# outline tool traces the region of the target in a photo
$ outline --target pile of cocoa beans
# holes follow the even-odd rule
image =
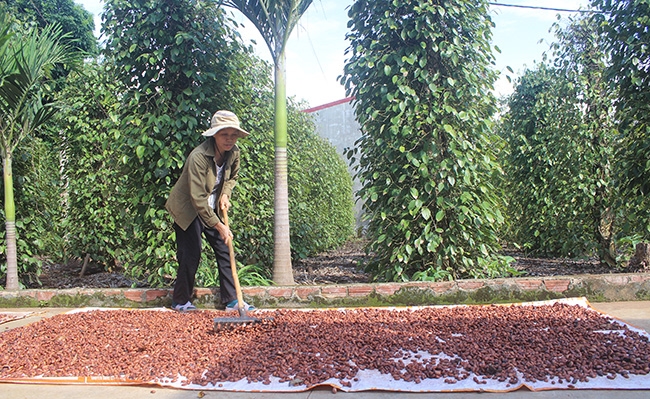
[[[232,313],[207,310],[185,313],[156,310],[96,310],[58,315],[32,324],[0,333],[0,379],[42,377],[99,376],[139,382],[174,381],[205,386],[246,379],[250,382],[270,383],[273,377],[286,384],[310,387],[333,378],[349,387],[360,370],[377,370],[389,377],[417,384],[426,379],[437,379],[451,384],[471,377],[478,385],[490,379],[510,384],[540,381],[574,384],[598,377],[616,378],[650,374],[650,343],[647,336],[584,306],[556,303],[537,306],[459,306],[441,307],[255,311],[250,314],[260,319],[259,323],[215,330],[215,317],[238,317]]]

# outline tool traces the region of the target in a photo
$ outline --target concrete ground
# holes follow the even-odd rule
[[[282,397],[288,399],[313,399],[332,398],[333,393],[331,388],[320,388],[298,393],[274,393],[207,391],[174,389],[155,386],[119,386],[71,385],[20,384],[0,383],[0,399],[8,398],[15,399],[31,398],[66,399],[112,398],[129,399],[140,398],[163,399],[187,399],[192,398],[219,399],[273,399]],[[530,399],[565,398],[577,399],[595,398],[645,399],[650,397],[650,386],[643,390],[556,390],[533,392],[523,389],[507,393],[481,393],[477,392],[463,393],[405,393],[382,391],[368,391],[348,393],[338,391],[336,397],[359,399],[376,399],[399,398],[416,399],[423,398],[450,399],[473,398],[494,398],[505,396],[511,399],[524,398]],[[593,308],[643,330],[650,331],[650,301],[591,303]],[[25,311],[34,312],[30,317],[0,325],[0,332],[38,321],[43,318],[71,310],[58,308],[47,308],[43,309],[0,309],[0,313]]]

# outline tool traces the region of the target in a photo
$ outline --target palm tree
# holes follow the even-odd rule
[[[283,285],[294,284],[291,262],[290,234],[288,200],[287,141],[287,116],[285,50],[290,34],[300,18],[311,4],[313,0],[223,0],[223,4],[239,10],[254,24],[264,39],[271,53],[274,62],[275,84],[275,110],[274,123],[275,145],[274,230],[274,255],[273,280],[276,284]]]
[[[10,291],[19,289],[16,246],[16,218],[13,187],[12,158],[14,151],[24,138],[48,121],[55,111],[54,102],[47,102],[44,85],[53,66],[57,64],[70,64],[73,58],[72,48],[62,42],[69,35],[63,35],[60,27],[51,25],[46,27],[40,32],[36,30],[12,32],[10,20],[4,9],[0,9],[0,154],[3,160],[4,192],[5,198],[7,274],[5,288]]]

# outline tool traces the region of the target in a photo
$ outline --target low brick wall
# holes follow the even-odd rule
[[[478,279],[435,282],[379,283],[346,285],[243,287],[243,294],[247,301],[261,308],[296,307],[369,306],[391,306],[515,302],[543,300],[571,297],[585,297],[593,302],[610,301],[650,300],[650,273],[633,273],[627,274],[582,275],[529,278]],[[172,289],[146,288],[142,289],[124,288],[93,289],[87,288],[57,290],[50,289],[9,291],[0,291],[0,307],[72,307],[85,306],[108,307],[143,307],[170,306]],[[197,288],[194,301],[197,306],[206,308],[218,306],[219,288]]]

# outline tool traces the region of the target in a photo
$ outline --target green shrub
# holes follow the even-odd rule
[[[492,124],[491,118],[496,109],[495,99],[491,93],[495,75],[490,66],[493,61],[490,45],[491,27],[486,1],[438,1],[412,0],[381,2],[357,0],[350,9],[349,58],[342,81],[349,95],[355,95],[355,112],[362,128],[359,151],[348,154],[352,161],[359,157],[359,176],[363,186],[361,192],[368,220],[369,250],[377,255],[367,268],[379,280],[438,279],[509,275],[508,259],[498,256],[500,248],[497,232],[504,219],[501,212],[504,205],[492,184],[494,174],[499,168],[490,139]]]

